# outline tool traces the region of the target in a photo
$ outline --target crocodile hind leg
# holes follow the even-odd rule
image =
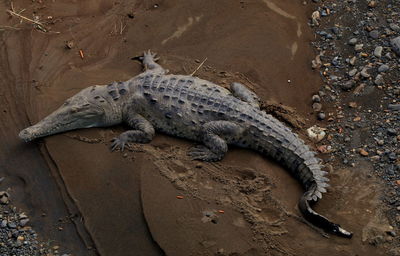
[[[235,82],[230,85],[230,88],[232,92],[232,93],[235,97],[240,99],[241,100],[246,102],[255,107],[259,109],[260,108],[259,103],[260,101],[258,96],[253,92],[247,88],[247,87],[240,83]]]
[[[229,121],[211,121],[203,125],[202,139],[203,145],[199,145],[191,148],[188,154],[193,160],[198,160],[211,162],[212,161],[217,161],[221,160],[224,156],[228,149],[227,140],[226,142],[225,138],[230,138],[230,140],[233,140],[241,135],[244,129],[237,124]]]
[[[125,144],[129,142],[144,143],[149,143],[154,136],[155,132],[153,125],[147,120],[139,114],[132,114],[126,118],[125,122],[134,129],[124,132],[117,137],[112,140],[111,151],[119,149],[124,150]]]
[[[142,58],[141,56],[142,63],[144,67],[145,71],[150,71],[148,70],[155,72],[164,74],[167,72],[160,65],[155,62],[159,60],[159,59],[156,54],[157,53],[152,53],[149,49],[146,53],[145,51]]]

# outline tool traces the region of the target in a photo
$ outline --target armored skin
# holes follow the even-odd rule
[[[300,199],[299,208],[306,219],[313,224],[325,230],[344,237],[351,238],[352,234],[311,209],[310,204],[320,199],[328,186],[325,172],[321,170],[320,161],[303,141],[280,121],[260,110],[257,96],[240,83],[232,83],[230,91],[213,83],[192,76],[168,74],[156,61],[155,55],[149,51],[141,58],[145,72],[124,82],[117,82],[107,85],[95,85],[83,90],[69,99],[57,110],[38,123],[21,131],[19,137],[26,141],[70,130],[93,127],[104,127],[124,123],[128,124],[132,129],[121,134],[112,141],[111,150],[124,149],[127,142],[146,143],[151,141],[156,131],[202,143],[191,149],[188,154],[192,159],[204,161],[217,161],[223,158],[228,149],[228,144],[255,150],[274,159],[290,170],[292,175],[301,182],[306,191]]]

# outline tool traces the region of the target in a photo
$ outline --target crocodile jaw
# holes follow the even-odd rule
[[[38,138],[47,136],[67,131],[84,128],[97,127],[102,126],[106,126],[106,123],[104,119],[104,111],[96,106],[87,106],[91,104],[86,104],[85,107],[79,106],[64,106],[64,105],[36,124],[27,128],[23,130],[19,133],[19,137],[26,142],[31,141]]]

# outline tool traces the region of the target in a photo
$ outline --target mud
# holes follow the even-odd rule
[[[309,5],[303,6],[301,1],[279,0],[249,1],[178,0],[170,1],[22,1],[12,1],[16,10],[25,9],[24,15],[31,17],[35,13],[50,31],[46,33],[5,15],[0,15],[0,24],[20,28],[0,30],[0,75],[1,83],[0,94],[1,118],[0,175],[6,176],[7,183],[1,184],[17,192],[16,204],[31,215],[33,225],[44,240],[53,240],[74,255],[215,255],[372,255],[385,255],[385,253],[363,241],[362,237],[368,236],[368,227],[382,226],[378,202],[379,186],[373,177],[367,176],[363,170],[372,167],[366,166],[357,170],[335,170],[331,172],[332,188],[315,209],[335,220],[356,234],[351,241],[336,237],[326,238],[301,221],[296,205],[302,191],[301,186],[283,168],[256,153],[245,150],[233,149],[222,162],[214,164],[191,162],[185,153],[193,143],[159,135],[148,145],[133,145],[127,153],[111,153],[108,149],[110,139],[123,131],[126,127],[74,131],[26,144],[17,139],[18,132],[23,128],[38,121],[60,105],[65,99],[90,85],[125,80],[141,72],[140,64],[132,59],[148,48],[156,51],[161,57],[161,64],[173,73],[190,74],[207,58],[203,67],[196,72],[197,76],[225,85],[232,81],[240,81],[254,90],[264,100],[287,106],[280,117],[298,129],[312,125],[315,120],[309,112],[310,99],[320,86],[320,77],[308,67],[313,55],[309,43],[313,37],[306,23],[312,11]],[[10,4],[4,0],[0,5],[1,10],[10,9]],[[73,49],[65,48],[66,41],[73,41]]]

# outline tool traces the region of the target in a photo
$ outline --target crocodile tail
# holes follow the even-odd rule
[[[353,234],[349,232],[344,229],[338,224],[332,222],[325,217],[319,214],[312,209],[310,205],[310,202],[316,202],[309,196],[313,194],[313,189],[311,189],[304,193],[300,199],[299,206],[299,208],[305,219],[309,221],[312,224],[325,230],[333,233],[336,235],[347,238],[352,238]]]

